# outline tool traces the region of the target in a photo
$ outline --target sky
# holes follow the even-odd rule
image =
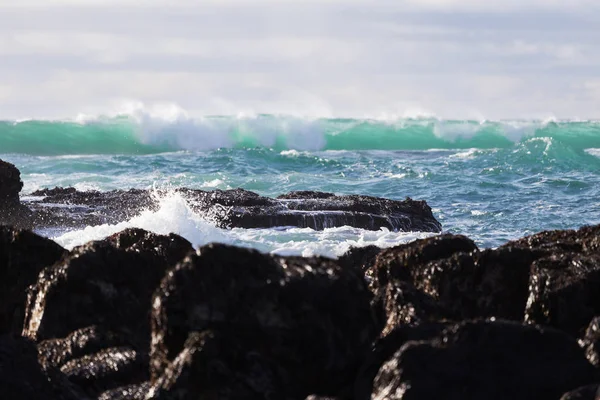
[[[386,118],[432,115],[444,118],[497,119],[524,118],[600,118],[600,2],[593,0],[319,0],[201,0],[0,0],[0,119],[25,118],[64,118],[84,114],[114,113],[126,107],[176,107],[194,115],[271,113],[321,117],[336,116]]]

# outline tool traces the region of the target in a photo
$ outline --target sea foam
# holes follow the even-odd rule
[[[254,248],[264,252],[283,255],[298,255],[307,256],[320,255],[334,258],[343,254],[352,247],[361,247],[371,245],[387,248],[420,238],[431,236],[431,233],[413,232],[393,232],[386,229],[371,231],[349,227],[338,227],[318,231],[308,228],[295,228],[245,229],[241,228],[223,229],[214,226],[202,216],[192,211],[184,197],[177,193],[168,193],[161,198],[159,208],[155,211],[145,211],[129,220],[116,224],[107,224],[96,226],[89,226],[83,229],[66,232],[52,237],[56,242],[67,249],[95,240],[99,240],[128,228],[140,228],[160,234],[176,233],[186,238],[196,247],[215,242]]]

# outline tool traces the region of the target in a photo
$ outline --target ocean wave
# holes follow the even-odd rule
[[[201,151],[222,148],[250,148],[257,147],[272,148],[287,156],[297,156],[293,151],[342,150],[425,150],[506,148],[529,139],[543,137],[557,140],[577,149],[600,148],[600,125],[595,121],[561,121],[553,119],[525,121],[497,121],[443,120],[428,116],[416,118],[405,117],[377,119],[327,118],[305,118],[279,115],[191,116],[184,110],[173,105],[147,108],[140,104],[118,113],[97,116],[81,115],[74,119],[56,121],[48,120],[0,121],[0,154],[13,153],[39,155],[117,154],[148,154],[178,151]]]

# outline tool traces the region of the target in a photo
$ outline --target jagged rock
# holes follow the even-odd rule
[[[147,348],[150,334],[149,325],[150,298],[168,268],[192,249],[188,241],[176,235],[162,236],[136,229],[129,229],[102,241],[92,242],[74,249],[70,255],[54,266],[43,271],[29,295],[26,324],[23,334],[36,340],[64,337],[79,329],[94,325],[105,331],[123,334],[136,349]]]
[[[337,395],[353,380],[380,329],[370,306],[371,295],[359,269],[344,268],[331,259],[319,258],[279,257],[265,255],[256,251],[223,245],[211,245],[200,248],[198,255],[191,255],[167,274],[155,296],[152,317],[152,349],[151,356],[152,380],[156,393],[161,388],[176,388],[178,392],[192,393],[197,397],[228,393],[227,398],[262,398],[269,393],[276,398],[304,399],[307,395]]]
[[[0,160],[0,225],[9,225],[21,228],[30,228],[32,221],[32,215],[31,210],[21,204],[19,198],[19,193],[23,186],[20,176],[20,172],[13,164]]]
[[[108,389],[125,385],[145,382],[149,379],[148,366],[148,362],[146,357],[127,347],[104,349],[97,353],[88,355],[78,359],[74,359],[64,364],[60,369],[63,374],[74,384],[81,388],[85,393],[94,398]]]
[[[523,321],[525,305],[528,297],[528,288],[530,273],[530,266],[535,257],[531,250],[508,247],[493,250],[475,251],[471,253],[457,253],[446,259],[431,262],[424,269],[417,269],[413,275],[413,281],[415,286],[434,298],[446,308],[455,319],[466,319],[495,317],[517,321]]]
[[[553,326],[578,337],[594,316],[600,314],[600,255],[584,255],[572,253],[562,253],[549,256],[535,261],[531,268],[530,291],[525,314],[525,321]]]
[[[600,395],[599,386],[598,384],[595,384],[582,387],[564,394],[559,400],[594,400],[598,399]]]
[[[130,385],[107,391],[98,396],[98,400],[147,400],[147,395],[151,388],[150,382],[145,382],[137,385]]]
[[[126,339],[114,333],[103,331],[96,326],[86,327],[75,331],[65,338],[44,340],[37,344],[39,362],[44,370],[61,367],[68,362],[85,356],[85,355],[97,353],[106,348],[123,346],[127,344]]]
[[[577,230],[565,230],[545,231],[510,242],[500,247],[515,247],[528,248],[537,251],[542,256],[546,256],[559,253],[581,253],[588,254],[597,253],[600,249],[600,225],[582,227]]]
[[[0,160],[0,209],[10,206],[19,206],[19,193],[23,187],[23,183],[20,178],[20,172],[13,164]]]
[[[50,381],[48,377],[42,370],[37,361],[37,353],[34,343],[24,338],[4,334],[0,339],[0,393],[3,399],[18,400],[79,400],[68,388]]]
[[[192,332],[184,344],[183,349],[172,362],[168,364],[160,376],[154,380],[146,398],[150,400],[179,400],[196,398],[209,399],[237,399],[242,400],[280,399],[284,400],[289,398],[285,393],[284,384],[278,375],[277,366],[257,353],[246,353],[236,345],[236,350],[241,352],[235,361],[235,370],[229,365],[219,361],[221,357],[218,343],[214,341],[215,337],[209,332]],[[198,379],[199,373],[206,379]],[[227,346],[227,342],[219,345]]]
[[[595,317],[590,323],[587,329],[583,338],[578,343],[584,348],[586,356],[590,363],[597,367],[600,367],[600,317]]]
[[[569,390],[598,381],[598,373],[586,359],[582,350],[570,336],[554,329],[501,321],[462,322],[446,329],[440,336],[430,341],[407,342],[381,368],[374,382],[373,399],[507,399],[556,399]]]
[[[374,294],[373,307],[383,315],[382,317],[386,322],[382,332],[384,336],[396,328],[406,324],[413,325],[430,320],[443,319],[449,317],[449,313],[440,302],[425,291],[421,290],[428,282],[417,282],[418,279],[428,279],[419,269],[425,269],[430,262],[448,257],[457,252],[477,250],[476,245],[469,239],[462,236],[442,235],[413,242],[384,250],[377,254],[374,261],[362,261],[363,265],[367,265],[366,275],[370,282],[370,287]]]
[[[430,207],[423,201],[416,201],[409,198],[403,201],[356,195],[336,196],[330,193],[312,192],[291,192],[276,199],[266,198],[242,189],[225,191],[204,192],[195,190],[186,192],[194,207],[212,218],[219,226],[226,227],[261,228],[280,226],[308,227],[318,230],[331,227],[350,226],[366,229],[377,230],[383,227],[394,230],[409,231],[441,232],[441,224],[434,218]]]
[[[10,227],[0,226],[0,333],[12,332],[19,335],[23,328],[27,288],[36,282],[39,274],[45,267],[50,266],[67,254],[67,251],[51,240],[39,236],[29,231],[15,229]]]
[[[422,341],[431,340],[439,336],[451,323],[437,322],[424,322],[417,325],[402,325],[396,328],[388,334],[377,340],[371,353],[364,363],[354,383],[354,388],[353,399],[358,400],[370,400],[373,388],[373,382],[383,364],[388,360],[406,343],[410,341]]]
[[[138,189],[122,190],[114,190],[105,192],[95,191],[79,191],[74,188],[65,188],[58,187],[51,189],[44,189],[33,192],[30,196],[42,197],[42,200],[32,201],[26,203],[33,212],[33,225],[37,227],[44,226],[78,227],[91,226],[112,223],[119,223],[132,217],[147,209],[156,209],[158,205],[157,200],[150,191]]]
[[[70,382],[83,389],[87,395],[94,397],[105,391],[126,385],[140,383],[149,379],[150,315],[152,294],[169,268],[193,250],[188,241],[176,235],[163,236],[136,229],[130,229],[114,235],[102,241],[92,242],[74,249],[71,254],[58,263],[42,271],[37,282],[31,289],[28,299],[24,335],[40,342],[38,348],[40,361],[46,370],[60,369]]]
[[[175,191],[186,198],[192,208],[220,227],[262,228],[280,226],[308,227],[319,230],[346,225],[374,230],[384,227],[394,230],[440,232],[441,224],[434,218],[430,207],[423,201],[416,201],[409,198],[402,201],[355,195],[337,196],[330,193],[312,192],[292,192],[275,199],[261,196],[255,193],[242,189],[206,191],[183,188]],[[106,192],[91,191],[81,192],[71,188],[54,188],[33,192],[32,196],[44,196],[40,201],[31,201],[26,204],[36,212],[36,223],[40,225],[95,225],[105,223],[117,223],[146,209],[155,209],[159,203],[158,198],[151,191],[132,189],[128,191],[117,190]]]
[[[371,245],[363,247],[351,247],[348,251],[338,258],[338,262],[343,266],[349,268],[358,267],[365,273],[371,270],[378,254],[382,252],[382,249],[374,245]]]

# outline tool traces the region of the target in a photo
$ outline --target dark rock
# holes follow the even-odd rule
[[[67,254],[67,251],[51,240],[39,236],[29,231],[19,230],[4,226],[0,226],[0,333],[11,332],[15,334],[21,334],[23,327],[27,288],[36,282],[39,274],[45,267],[50,266]]]
[[[559,400],[596,400],[600,397],[599,384],[594,384],[583,387],[577,389],[564,394]]]
[[[382,317],[386,322],[382,332],[384,336],[399,326],[407,324],[414,325],[425,321],[449,318],[451,316],[444,306],[427,292],[428,279],[421,271],[426,269],[430,262],[449,257],[457,252],[477,250],[476,245],[469,239],[462,236],[442,235],[409,243],[381,251],[376,257],[375,262],[367,261],[371,267],[367,269],[366,274],[370,281],[370,287],[374,294],[373,308],[382,313]],[[423,283],[420,279],[426,279]]]
[[[188,241],[176,235],[162,236],[134,229],[122,232],[102,241],[92,242],[74,249],[70,255],[54,266],[43,271],[29,296],[26,322],[24,332],[26,336],[39,340],[64,337],[79,329],[97,325],[101,330],[125,335],[136,349],[148,348],[150,302],[153,293],[168,268],[192,249]]]
[[[417,287],[440,302],[456,319],[466,319],[495,317],[517,321],[523,321],[525,305],[527,301],[530,269],[534,256],[530,250],[517,248],[503,248],[494,250],[476,251],[469,254],[463,253],[456,254],[446,259],[432,262],[422,269],[417,269],[413,275],[413,281]]]
[[[595,317],[590,323],[587,329],[583,338],[579,341],[580,345],[584,348],[586,356],[590,363],[599,368],[600,366],[600,317]]]
[[[371,295],[358,269],[341,267],[335,261],[322,258],[274,257],[251,250],[222,245],[210,245],[201,248],[198,255],[191,255],[167,274],[153,302],[151,367],[153,384],[157,391],[161,388],[175,388],[180,392],[192,393],[197,397],[228,393],[226,398],[264,398],[268,394],[274,398],[304,399],[308,395],[337,395],[351,383],[380,330],[370,307]]]
[[[23,187],[23,183],[20,178],[20,172],[13,164],[0,160],[0,209],[10,206],[19,206],[19,193]]]
[[[556,254],[537,260],[531,266],[530,291],[525,314],[526,321],[555,327],[578,337],[596,314],[600,315],[600,255],[585,255],[569,253]]]
[[[481,321],[460,323],[447,329],[438,337],[430,341],[408,342],[386,363],[381,368],[374,382],[373,399],[534,399],[557,399],[565,392],[597,381],[598,373],[585,358],[582,350],[570,336],[553,329],[502,321],[490,322]]]
[[[111,223],[119,223],[132,217],[147,209],[155,209],[159,206],[157,200],[150,191],[137,189],[123,190],[114,190],[106,192],[94,191],[79,191],[73,188],[65,188],[58,187],[51,189],[45,189],[32,192],[31,196],[44,197],[40,200],[30,201],[26,203],[33,212],[33,225],[37,227],[47,226],[76,227],[90,226]]]
[[[0,160],[0,225],[9,225],[21,228],[28,228],[31,226],[32,214],[31,210],[21,204],[19,198],[19,193],[23,186],[20,176],[20,172],[13,164]]]
[[[192,332],[184,344],[183,349],[172,362],[168,364],[162,374],[153,382],[146,399],[159,400],[169,400],[198,398],[207,399],[237,399],[241,400],[282,399],[288,399],[283,384],[277,375],[277,367],[257,353],[244,354],[240,353],[238,358],[235,362],[235,371],[231,365],[218,361],[221,357],[219,347],[214,340],[214,336],[209,332]],[[206,378],[199,380],[199,373]],[[244,351],[236,346],[235,351]]]
[[[292,200],[305,199],[321,199],[334,198],[335,194],[327,192],[309,191],[293,191],[286,194],[281,195],[276,198],[281,199]]]
[[[48,377],[42,370],[37,361],[37,353],[34,343],[24,338],[7,335],[0,336],[0,393],[3,399],[18,400],[57,400],[62,399],[67,400],[79,400],[66,388],[51,382]]]
[[[141,355],[131,348],[122,347],[120,348],[111,348],[105,349],[97,353],[85,356],[79,359],[74,359],[63,365],[60,369],[63,374],[74,384],[81,388],[85,393],[94,398],[108,389],[125,385],[146,382],[149,378],[148,367],[148,362],[145,356]]]
[[[151,388],[150,382],[146,382],[136,385],[131,385],[122,387],[104,392],[98,396],[98,400],[147,400],[147,395]]]
[[[44,340],[38,343],[38,358],[41,365],[44,370],[61,367],[68,362],[85,356],[85,355],[97,353],[106,348],[122,346],[127,345],[127,340],[114,333],[103,331],[96,326],[92,326],[75,331],[65,338]]]
[[[136,229],[130,229],[114,235],[102,241],[92,242],[74,249],[71,254],[55,265],[42,271],[37,282],[31,289],[28,299],[24,335],[38,341],[39,358],[45,370],[60,369],[69,382],[80,388],[89,396],[96,397],[102,392],[130,384],[138,384],[149,380],[150,316],[152,295],[168,269],[193,250],[188,241],[176,235],[163,236]]]
[[[201,213],[217,225],[224,228],[240,227],[247,228],[261,228],[281,226],[309,227],[317,230],[347,225],[366,229],[377,230],[383,227],[394,230],[440,232],[441,224],[434,218],[430,207],[423,201],[416,201],[409,198],[399,201],[359,195],[337,196],[330,193],[312,192],[292,192],[275,199],[261,196],[255,193],[242,189],[206,191],[182,188],[175,191],[184,196],[194,210]],[[156,209],[159,204],[158,198],[151,191],[132,189],[128,191],[117,190],[106,192],[91,191],[81,192],[71,188],[56,188],[37,191],[31,195],[45,197],[39,201],[31,201],[26,204],[36,213],[35,223],[41,226],[56,225],[78,226],[120,222],[146,209]]]
[[[381,253],[382,249],[373,245],[362,247],[352,247],[344,254],[338,258],[338,262],[342,265],[348,268],[357,267],[365,273],[372,268],[377,255]]]
[[[370,400],[373,388],[373,382],[383,364],[388,360],[406,343],[410,341],[424,341],[433,339],[441,335],[444,329],[451,325],[450,323],[438,322],[424,322],[417,325],[401,325],[386,335],[376,341],[373,350],[363,365],[354,384],[353,400]]]
[[[546,231],[542,232],[510,242],[500,247],[515,247],[528,248],[537,251],[542,256],[559,253],[582,253],[586,254],[597,253],[600,249],[600,225],[583,227],[578,230],[568,230]]]

